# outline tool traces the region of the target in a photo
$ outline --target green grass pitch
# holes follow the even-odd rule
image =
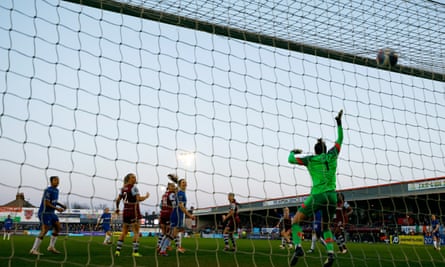
[[[243,267],[248,266],[262,267],[271,266],[289,266],[288,261],[293,250],[283,250],[279,248],[280,240],[238,240],[238,252],[223,252],[223,241],[219,239],[183,238],[183,245],[187,250],[185,254],[177,254],[175,250],[170,251],[168,257],[157,256],[155,248],[156,244],[156,239],[152,237],[143,237],[140,241],[140,252],[144,257],[134,259],[131,255],[131,239],[127,238],[120,257],[113,257],[114,245],[108,246],[102,244],[103,237],[59,237],[56,247],[63,253],[58,255],[51,254],[46,251],[50,237],[46,237],[41,246],[41,251],[45,254],[39,257],[28,254],[34,240],[33,236],[13,236],[12,241],[0,240],[0,267],[42,266],[46,267],[59,266],[67,267],[78,266],[163,266],[197,266],[210,267],[217,266],[226,267],[239,266]],[[361,267],[393,267],[397,266],[424,267],[434,267],[445,266],[444,251],[436,251],[430,246],[406,245],[397,245],[377,243],[348,243],[349,253],[344,255],[338,254],[334,266]],[[321,266],[326,256],[324,248],[318,245],[316,251],[300,259],[297,266]],[[310,242],[306,240],[303,244],[305,251],[309,248]]]

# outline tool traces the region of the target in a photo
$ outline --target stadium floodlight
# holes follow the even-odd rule
[[[178,162],[181,164],[185,171],[185,179],[187,176],[187,171],[189,171],[193,164],[195,159],[195,153],[191,152],[183,151],[184,152],[179,152],[177,155]]]

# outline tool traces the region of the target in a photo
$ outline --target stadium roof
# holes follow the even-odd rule
[[[432,178],[394,183],[350,189],[342,191],[347,199],[353,201],[372,199],[379,199],[393,197],[398,197],[431,194],[444,193],[445,189],[445,176],[441,176],[443,177]]]
[[[382,185],[369,186],[344,190],[340,190],[348,201],[356,201],[372,199],[381,199],[393,197],[400,197],[418,195],[434,194],[443,193],[445,190],[445,176],[432,178],[402,182],[391,183]],[[239,212],[280,208],[288,206],[298,206],[302,204],[305,199],[310,195],[305,194],[303,195],[291,196],[287,197],[271,199],[246,203],[240,203]],[[194,215],[206,215],[223,213],[227,212],[228,205],[196,209],[194,211]]]
[[[24,193],[18,193],[17,192],[16,199],[12,201],[0,206],[1,207],[26,207],[24,208],[36,207],[30,203],[29,202],[25,200]]]

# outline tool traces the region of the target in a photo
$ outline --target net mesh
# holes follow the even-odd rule
[[[305,153],[311,153],[317,138],[323,137],[330,147],[336,139],[335,116],[339,109],[345,109],[345,142],[339,161],[337,189],[345,189],[442,176],[445,170],[444,139],[445,112],[444,61],[444,4],[439,1],[328,1],[314,2],[252,1],[75,1],[69,2],[52,0],[30,2],[4,1],[0,2],[0,72],[1,78],[0,133],[0,191],[24,192],[30,203],[39,205],[42,191],[48,184],[48,177],[55,174],[61,177],[61,200],[71,207],[95,209],[112,204],[127,172],[137,173],[141,192],[151,192],[151,198],[141,205],[145,212],[157,211],[167,180],[166,175],[173,172],[188,178],[188,205],[199,208],[226,205],[228,192],[236,192],[237,202],[246,203],[309,193],[312,182],[306,170],[286,164],[289,149],[302,148]],[[399,53],[399,65],[391,69],[376,67],[375,58],[378,49],[389,47]],[[439,195],[432,210],[416,212],[423,218],[433,212],[443,214],[438,208],[444,199]],[[264,215],[250,214],[247,225],[253,227]],[[14,196],[2,193],[0,203],[6,203]],[[364,221],[374,218],[362,209]],[[402,205],[405,210],[423,201]],[[276,213],[270,221],[267,226],[276,222]],[[213,225],[218,226],[219,218],[215,217]],[[388,209],[378,205],[377,212]],[[277,255],[269,251],[268,258]],[[342,55],[349,60],[340,62]]]
[[[314,1],[310,2],[300,1],[234,1],[158,1],[122,1],[136,7],[163,12],[185,18],[192,19],[206,23],[240,30],[265,36],[293,41],[323,49],[328,49],[342,53],[374,59],[378,50],[382,48],[392,48],[400,54],[400,64],[411,67],[443,74],[445,62],[441,53],[444,40],[442,26],[444,4],[439,1],[425,1],[421,3],[414,1]],[[181,23],[179,18],[176,23]]]

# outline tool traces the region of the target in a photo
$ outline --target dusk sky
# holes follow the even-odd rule
[[[308,193],[312,183],[305,167],[292,166],[287,163],[288,152],[294,148],[302,148],[305,154],[311,154],[317,138],[323,137],[330,148],[338,136],[334,118],[340,109],[344,110],[344,141],[338,164],[337,188],[342,189],[443,176],[445,171],[445,83],[259,45],[55,0],[29,1],[0,1],[0,179],[0,205],[13,200],[17,192],[23,192],[30,202],[37,206],[50,175],[60,175],[61,202],[80,203],[94,207],[103,204],[111,206],[126,174],[133,171],[138,176],[141,193],[149,192],[152,196],[143,204],[143,210],[156,210],[167,181],[166,174],[173,172],[188,179],[188,205],[200,208],[226,204],[228,192],[234,192],[239,203]],[[433,69],[444,71],[443,44]],[[400,64],[418,64],[401,52]],[[384,44],[368,46],[367,54],[375,54]],[[443,41],[444,17],[437,38]]]

